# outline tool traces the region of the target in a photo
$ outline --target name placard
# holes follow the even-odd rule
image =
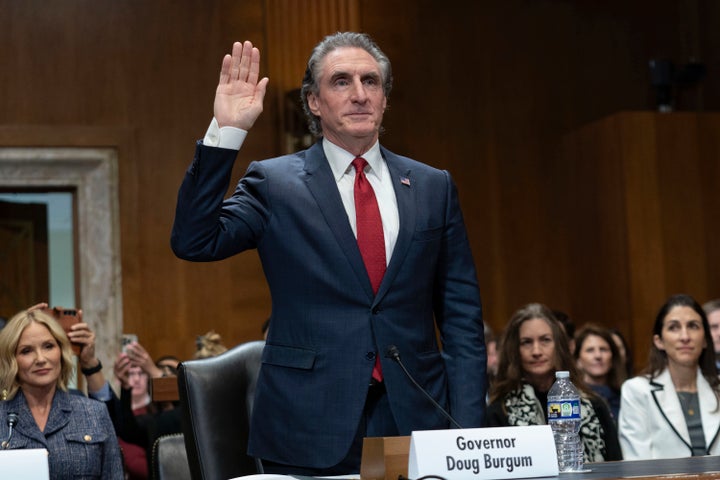
[[[412,432],[409,457],[408,475],[411,479],[427,475],[437,475],[450,480],[466,480],[470,478],[483,480],[554,476],[558,475],[557,455],[552,431],[548,425],[503,427],[445,430],[418,431]]]
[[[20,449],[18,450],[0,450],[0,470],[2,478],[15,479],[49,480],[49,474],[48,451],[45,449]]]

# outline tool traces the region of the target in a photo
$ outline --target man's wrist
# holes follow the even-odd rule
[[[95,374],[101,371],[103,367],[101,361],[97,359],[97,363],[94,367],[84,368],[86,367],[81,367],[81,371],[83,375],[88,376]]]

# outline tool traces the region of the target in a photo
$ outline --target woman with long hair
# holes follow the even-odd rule
[[[681,294],[670,297],[659,310],[654,325],[648,366],[642,374],[625,382],[622,387],[619,420],[620,442],[625,459],[669,458],[720,454],[720,385],[708,320],[702,308],[692,296]]]
[[[570,351],[568,339],[562,326],[547,307],[538,303],[531,303],[515,312],[508,324],[500,341],[498,374],[492,387],[488,412],[488,426],[513,426],[542,425],[547,423],[547,394],[555,380],[555,372],[559,370],[569,370],[571,380],[581,393],[581,427],[580,434],[584,452],[584,459],[586,463],[622,459],[616,429],[607,404],[586,386],[577,370]]]
[[[621,387],[626,378],[625,369],[618,349],[609,330],[598,325],[588,324],[577,331],[575,339],[576,347],[574,353],[577,368],[582,373],[585,384],[598,395],[607,401],[614,419],[616,420],[619,412]]]

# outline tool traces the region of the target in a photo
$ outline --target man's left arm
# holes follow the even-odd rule
[[[486,373],[486,354],[480,295],[474,263],[460,206],[456,187],[448,172],[444,172],[447,180],[446,221],[438,264],[434,304],[435,316],[441,335],[442,349],[448,380],[448,389],[450,413],[459,424],[465,428],[482,427],[485,422],[487,382]]]

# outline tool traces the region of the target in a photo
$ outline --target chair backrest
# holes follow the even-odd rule
[[[252,409],[256,382],[261,363],[264,341],[254,341],[239,345],[216,357],[182,362],[178,370],[178,383],[184,436],[188,459],[193,480],[207,480],[226,479],[259,473],[258,462],[247,454],[250,418]]]
[[[152,450],[152,478],[156,480],[191,480],[191,475],[184,440],[184,435],[180,433],[161,436],[154,442]]]

